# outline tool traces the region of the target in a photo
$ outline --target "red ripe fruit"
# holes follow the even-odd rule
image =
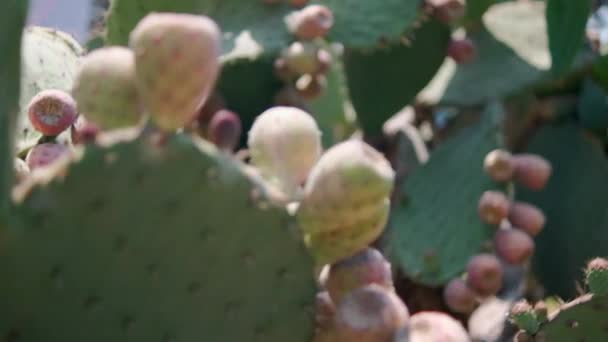
[[[312,40],[318,38],[322,38],[326,36],[334,24],[334,16],[332,11],[328,7],[321,5],[310,5],[294,13],[292,16],[288,17],[288,26],[290,31],[300,40]]]
[[[481,196],[478,207],[478,212],[481,220],[485,223],[493,225],[497,225],[508,216],[510,205],[510,201],[503,193],[496,191],[486,191]]]
[[[445,24],[451,24],[457,21],[463,17],[466,13],[466,8],[464,2],[461,0],[427,0],[427,4],[430,5],[433,10],[433,14],[436,19]]]
[[[508,219],[513,226],[523,231],[532,236],[538,235],[544,227],[546,220],[544,213],[537,207],[528,203],[518,202],[514,202],[511,206],[509,213]]]
[[[552,166],[548,161],[540,156],[532,154],[520,154],[514,156],[515,176],[516,181],[525,187],[537,191],[543,189],[546,185],[552,172]]]
[[[443,290],[443,298],[448,308],[454,312],[461,313],[469,313],[473,311],[477,304],[475,293],[471,290],[463,279],[459,278],[455,278],[450,281]]]
[[[453,40],[449,43],[448,50],[448,55],[458,64],[464,64],[472,62],[476,58],[477,54],[477,49],[475,43],[471,40],[466,38],[462,39]]]
[[[535,246],[533,239],[523,231],[515,229],[502,229],[497,231],[494,240],[496,252],[500,258],[509,264],[518,265],[527,261],[533,254]]]
[[[78,115],[76,103],[70,94],[60,90],[52,89],[42,91],[32,98],[28,106],[28,115],[33,127],[44,135],[49,136],[54,136],[58,135],[69,127],[76,119]]]
[[[28,153],[25,160],[30,170],[33,171],[51,164],[63,156],[67,155],[69,152],[69,148],[64,145],[60,144],[52,143],[46,143],[34,146]]]
[[[209,124],[208,133],[209,140],[213,142],[217,147],[223,150],[232,151],[238,145],[242,131],[241,121],[238,115],[231,111],[227,110],[219,110],[212,118]]]
[[[492,254],[480,254],[471,258],[467,266],[467,284],[477,294],[484,297],[495,295],[502,288],[503,272],[502,267],[497,257]]]

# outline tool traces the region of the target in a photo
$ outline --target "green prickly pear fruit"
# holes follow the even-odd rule
[[[470,342],[471,340],[467,332],[462,325],[457,320],[446,314],[441,312],[428,311],[424,311],[415,314],[411,317],[409,327],[409,338],[408,342]]]
[[[525,331],[530,334],[535,334],[538,330],[540,326],[540,323],[536,316],[536,314],[531,305],[525,300],[521,300],[513,305],[510,311],[509,317],[512,322],[520,329]]]
[[[262,176],[290,196],[296,196],[310,171],[321,155],[322,150],[320,129],[312,116],[303,110],[293,107],[284,107],[280,106],[268,109],[256,118],[248,134],[248,144],[252,164],[260,170]]]
[[[497,182],[505,182],[509,181],[513,178],[514,170],[514,166],[512,154],[507,151],[499,149],[494,150],[487,154],[484,160],[484,169],[486,173],[492,179]]]
[[[30,171],[29,167],[26,162],[19,158],[15,158],[14,160],[15,182],[18,183],[22,182],[30,173]]]
[[[193,121],[215,86],[220,70],[221,31],[213,20],[205,16],[173,13],[151,13],[142,19],[130,34],[129,44],[135,54],[136,81],[143,105],[153,121],[160,128],[167,131],[175,131]]]
[[[448,46],[448,55],[458,64],[466,64],[470,63],[476,59],[477,55],[477,48],[474,42],[467,38],[462,39],[455,39],[450,42]]]
[[[467,265],[467,284],[478,296],[487,297],[496,294],[502,288],[503,272],[501,264],[497,257],[491,254],[479,254],[471,258]]]
[[[209,128],[208,137],[219,149],[227,151],[233,151],[236,147],[240,139],[242,128],[240,117],[234,112],[227,110],[220,110],[214,115],[209,124]]]
[[[495,233],[494,244],[497,255],[508,264],[515,265],[519,265],[524,263],[529,260],[533,253],[535,248],[535,244],[533,239],[529,235],[522,231],[517,229],[501,229]]]
[[[468,286],[464,280],[460,278],[454,278],[446,285],[443,291],[443,298],[448,308],[454,312],[467,314],[472,312],[477,305],[476,294]]]
[[[297,213],[297,218],[306,243],[319,264],[332,264],[342,259],[350,257],[369,246],[383,231],[387,221],[390,208],[390,196],[394,181],[394,171],[384,156],[363,141],[349,140],[334,146],[325,152],[311,171],[305,186],[303,198]]]
[[[482,222],[493,225],[497,225],[508,216],[510,206],[510,202],[506,195],[501,192],[495,191],[485,191],[480,198],[478,206],[478,213]]]
[[[530,154],[518,154],[520,155],[515,155],[513,160],[515,167],[515,178],[517,182],[532,190],[542,190],[547,184],[552,172],[552,167],[549,161],[538,155]]]
[[[595,295],[602,296],[608,295],[608,260],[601,258],[595,258],[588,263],[585,273],[586,275],[586,282],[589,287],[590,291]]]
[[[295,86],[297,91],[301,98],[308,101],[313,100],[317,98],[323,94],[327,87],[327,80],[325,76],[321,75],[313,75],[307,74],[300,77],[296,82]]]
[[[282,52],[282,57],[285,61],[287,67],[293,72],[299,75],[310,74],[316,74],[322,66],[322,63],[320,62],[319,53],[323,49],[319,49],[313,42],[294,42]]]
[[[353,256],[339,261],[331,265],[325,285],[334,303],[339,304],[344,296],[353,290],[371,284],[377,284],[389,290],[393,290],[393,283],[390,263],[387,261],[379,251],[373,248],[367,248]]]
[[[69,155],[70,151],[69,147],[62,144],[52,143],[45,143],[34,146],[28,153],[26,157],[25,161],[27,165],[31,171],[45,167],[53,163],[64,156]]]
[[[352,341],[365,342],[388,341],[402,328],[407,325],[409,318],[409,312],[406,306],[397,295],[393,292],[375,284],[372,284],[353,291],[346,295],[337,308],[335,320],[336,331],[339,338],[337,341]]]
[[[523,231],[532,236],[538,235],[544,227],[546,220],[545,216],[539,208],[530,204],[522,202],[514,202],[510,208],[508,219],[513,226]]]
[[[334,24],[334,16],[332,11],[328,7],[321,5],[316,4],[307,6],[300,10],[295,12],[286,18],[288,28],[295,36],[298,40],[313,40],[317,38],[322,38],[326,36]]]
[[[74,122],[78,115],[76,103],[70,94],[60,90],[52,89],[48,89],[40,92],[32,98],[28,106],[28,117],[34,128],[46,136],[56,136],[70,127]]]
[[[104,130],[109,130],[131,126],[139,124],[143,117],[139,102],[135,81],[135,71],[134,56],[130,49],[123,47],[106,47],[95,50],[84,57],[72,89],[72,95],[76,101],[80,112],[89,122],[93,122]]]

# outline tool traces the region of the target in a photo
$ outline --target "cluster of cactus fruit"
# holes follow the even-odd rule
[[[107,15],[95,22],[94,35],[104,30],[103,44],[84,49],[63,32],[37,27],[22,29],[27,3],[0,3],[0,14],[11,28],[0,35],[0,46],[7,46],[6,86],[21,93],[0,99],[0,160],[12,165],[0,175],[0,341],[293,341],[342,342],[603,341],[606,334],[602,313],[608,308],[608,260],[596,256],[608,254],[608,206],[589,191],[608,191],[607,63],[601,49],[604,5],[571,5],[568,0],[534,1],[390,0],[367,1],[341,0],[176,1],[112,0]],[[576,234],[593,238],[587,246],[569,245],[570,228],[580,215],[585,217]],[[573,299],[576,279],[583,274],[589,294],[552,306],[550,296]],[[483,332],[478,332],[479,314],[495,299],[507,304],[495,317],[482,317]],[[529,41],[546,43],[554,74],[540,64],[542,52]],[[559,24],[571,15],[586,19],[564,32]],[[519,28],[534,30],[547,26],[548,38]]]

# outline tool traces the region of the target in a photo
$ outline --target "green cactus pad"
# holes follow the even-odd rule
[[[517,188],[518,200],[529,202],[541,208],[546,215],[547,223],[545,228],[536,239],[536,248],[533,260],[534,271],[549,293],[559,295],[565,298],[571,297],[576,294],[575,285],[577,280],[582,280],[582,271],[588,260],[599,255],[605,255],[608,244],[608,203],[603,200],[604,193],[608,193],[608,163],[600,145],[590,136],[574,124],[566,124],[557,126],[546,126],[530,142],[528,152],[538,154],[546,158],[554,165],[551,177],[545,189],[539,192],[530,191],[522,187]]]
[[[604,341],[608,340],[608,332],[606,331],[608,306],[608,297],[585,295],[563,306],[547,323],[542,325],[541,329],[537,335],[542,335],[542,341],[560,342],[581,341]]]
[[[603,88],[590,79],[586,79],[583,84],[581,95],[579,98],[578,109],[578,115],[582,126],[591,130],[601,132],[603,133],[608,126],[608,95]]]
[[[69,92],[71,88],[78,69],[83,49],[73,38],[66,33],[54,29],[39,27],[28,27],[23,33],[22,52],[21,95],[19,103],[20,107],[20,113],[16,135],[16,145],[17,151],[21,151],[35,144],[42,135],[34,129],[29,120],[27,112],[27,106],[31,99],[39,92],[46,89],[57,89]]]
[[[470,257],[480,252],[484,243],[493,236],[496,228],[482,224],[477,211],[479,198],[483,192],[498,188],[483,172],[483,161],[487,153],[499,147],[500,121],[503,112],[500,104],[491,104],[484,113],[481,122],[469,127],[455,136],[435,150],[426,164],[417,168],[410,174],[401,188],[403,200],[393,205],[389,226],[384,241],[386,253],[394,265],[400,268],[415,281],[432,286],[443,284],[463,271]]]
[[[149,144],[142,138],[130,143],[120,143],[108,148],[88,147],[82,160],[69,168],[65,178],[52,181],[46,187],[35,187],[18,207],[12,227],[0,236],[0,337],[9,341],[110,341],[309,341],[313,332],[312,310],[316,292],[312,262],[286,212],[255,198],[264,193],[253,178],[247,177],[237,162],[203,141],[193,143],[186,135],[172,137],[162,146]]]
[[[435,21],[431,20],[414,32],[412,46],[406,46],[402,44],[393,45],[386,49],[377,49],[372,51],[354,50],[346,50],[344,61],[349,90],[360,125],[367,134],[376,135],[381,134],[384,122],[406,106],[433,77],[443,62],[450,37],[449,28]]]

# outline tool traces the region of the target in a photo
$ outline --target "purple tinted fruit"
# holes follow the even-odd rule
[[[502,286],[503,272],[501,264],[497,257],[491,254],[479,254],[471,258],[467,266],[467,285],[477,294],[483,297],[494,295],[499,291]]]
[[[408,342],[470,342],[471,340],[465,328],[457,320],[442,312],[425,311],[414,314],[411,318],[409,326],[409,337]]]
[[[220,110],[214,115],[209,124],[208,133],[209,139],[220,149],[230,151],[234,150],[238,144],[241,136],[242,130],[241,120],[237,114],[228,110]]]
[[[32,98],[28,106],[28,115],[33,127],[44,135],[49,136],[54,136],[58,135],[69,127],[76,119],[78,115],[76,102],[71,95],[63,91],[54,89],[51,89],[42,91]]]
[[[459,278],[454,278],[445,287],[443,291],[443,298],[448,308],[454,312],[461,313],[469,313],[473,311],[477,304],[475,293],[471,290],[463,279]]]
[[[531,204],[520,202],[514,202],[511,206],[508,217],[508,219],[513,226],[523,231],[532,236],[538,235],[544,227],[546,220],[544,213],[537,207]]]
[[[318,38],[322,38],[326,36],[334,24],[334,16],[332,11],[326,6],[316,4],[307,6],[288,17],[288,25],[289,29],[295,36],[298,40],[312,40]]]
[[[70,150],[65,145],[53,143],[45,143],[38,145],[34,146],[28,153],[25,160],[28,166],[31,171],[47,166],[54,162],[60,158],[69,154]]]
[[[529,235],[522,231],[517,229],[501,229],[495,233],[494,243],[497,255],[508,264],[517,265],[524,263],[531,257],[534,251],[535,247],[534,241]]]
[[[514,156],[515,172],[515,177],[516,181],[531,190],[542,190],[546,185],[552,172],[552,167],[549,161],[538,155],[530,154],[520,154]]]
[[[427,0],[427,2],[433,9],[435,19],[436,18],[441,22],[445,24],[450,24],[454,23],[462,18],[466,13],[466,8],[464,2],[461,0]]]
[[[497,191],[485,191],[480,198],[478,206],[478,212],[481,220],[485,223],[493,225],[497,225],[508,216],[510,206],[510,202],[506,195]]]
[[[449,43],[448,50],[448,55],[458,64],[464,64],[472,62],[476,57],[477,53],[477,49],[475,43],[471,40],[466,38],[464,39],[457,39],[453,40]]]

